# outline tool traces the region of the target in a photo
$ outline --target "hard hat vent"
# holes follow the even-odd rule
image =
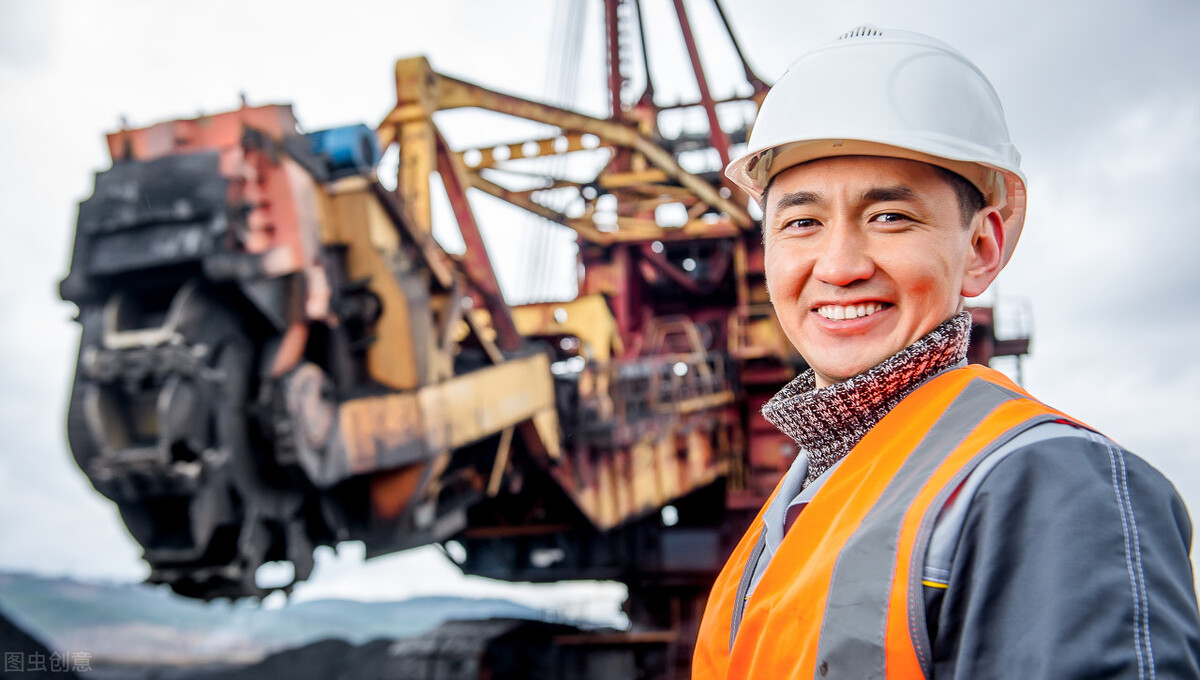
[[[863,25],[842,34],[837,39],[842,40],[853,38],[883,36],[883,31],[871,25]]]

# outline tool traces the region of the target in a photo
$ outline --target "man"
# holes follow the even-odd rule
[[[726,174],[762,204],[767,283],[775,310],[788,337],[811,367],[763,407],[766,418],[797,441],[802,452],[732,555],[710,594],[693,662],[695,678],[1200,678],[1200,626],[1189,556],[1192,525],[1180,498],[1159,472],[1086,426],[1038,402],[1000,373],[965,363],[970,321],[962,302],[983,292],[1010,258],[1025,220],[1025,184],[997,96],[987,80],[961,53],[921,34],[864,27],[801,56],[774,87],[763,104],[745,155],[731,163]]]

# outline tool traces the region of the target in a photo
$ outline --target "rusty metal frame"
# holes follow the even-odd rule
[[[396,106],[378,126],[377,135],[382,148],[400,140],[402,126],[431,119],[433,112],[462,108],[475,108],[493,111],[560,128],[570,141],[574,134],[582,140],[582,135],[595,135],[600,146],[631,151],[645,159],[649,166],[664,173],[666,181],[678,183],[706,205],[722,213],[723,219],[742,230],[753,230],[754,222],[746,210],[703,179],[683,169],[669,151],[638,131],[635,124],[598,118],[502,93],[436,73],[423,58],[400,61],[397,66],[398,88],[402,93],[412,91],[412,86],[402,87],[399,83],[422,82],[422,87],[412,99],[401,98]],[[470,184],[490,162],[477,169],[463,167]],[[664,236],[674,229],[656,227]],[[657,183],[647,183],[642,187],[648,190]],[[520,148],[520,158],[527,157]],[[406,186],[402,178],[398,186]],[[595,234],[580,234],[585,238]],[[402,163],[401,174],[406,170]]]
[[[721,159],[722,167],[728,166],[730,160],[729,153],[729,139],[718,120],[714,101],[709,90],[707,79],[705,75],[693,33],[690,26],[683,0],[673,0],[677,16],[699,90],[701,102],[708,119],[710,140],[712,145],[717,151]]]
[[[695,325],[688,326],[691,351],[639,356],[654,328],[648,313],[649,295],[637,281],[648,269],[681,288],[703,296],[731,273],[738,278],[735,316],[743,317],[750,294],[746,278],[754,275],[745,252],[756,228],[739,192],[718,180],[687,171],[657,133],[658,112],[685,107],[703,108],[710,123],[709,135],[678,139],[680,153],[697,143],[715,146],[723,162],[728,161],[730,136],[717,125],[717,105],[742,101],[758,103],[766,86],[753,78],[751,96],[716,100],[709,90],[683,2],[675,1],[676,12],[700,91],[698,102],[660,107],[654,104],[648,77],[646,93],[627,110],[621,100],[620,48],[614,21],[619,4],[635,0],[607,0],[611,118],[600,118],[506,94],[437,73],[423,57],[398,61],[396,68],[397,104],[376,128],[380,147],[413,145],[401,153],[396,189],[410,209],[417,237],[432,232],[428,174],[438,172],[466,246],[463,255],[450,257],[457,283],[444,304],[459,305],[466,295],[485,309],[465,312],[445,307],[439,345],[444,355],[453,349],[450,328],[464,323],[494,365],[524,342],[502,295],[470,204],[468,189],[474,189],[574,231],[579,239],[582,261],[597,281],[579,294],[603,293],[625,351],[610,363],[588,363],[589,380],[605,379],[604,398],[612,399],[607,386],[615,386],[618,366],[636,363],[652,393],[627,409],[598,397],[594,405],[615,428],[612,440],[575,443],[558,453],[554,432],[536,418],[501,432],[494,459],[478,481],[490,496],[500,493],[515,434],[519,433],[534,461],[558,481],[598,529],[624,524],[716,479],[731,467],[729,441],[739,436],[736,398],[721,358],[701,350]],[[558,135],[472,148],[451,148],[438,130],[436,119],[441,112],[468,108],[489,111],[556,128]],[[696,240],[729,242],[708,255],[707,276],[697,280],[651,244]],[[599,167],[590,178],[556,177],[520,168],[522,160],[551,157],[583,158]],[[539,201],[548,192],[576,192],[583,210],[558,209]],[[657,208],[668,203],[680,204],[687,213],[680,226],[663,227],[656,218]],[[605,223],[597,220],[601,196],[616,196],[616,210]],[[672,371],[681,362],[689,368],[683,376]]]

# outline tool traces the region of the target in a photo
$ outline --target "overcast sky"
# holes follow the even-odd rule
[[[133,581],[148,573],[111,504],[95,492],[75,465],[65,444],[65,409],[78,338],[72,306],[57,299],[57,283],[67,271],[77,203],[91,193],[94,173],[110,166],[103,137],[125,116],[133,126],[235,108],[242,92],[252,104],[290,102],[307,130],[358,122],[374,126],[394,102],[393,63],[398,57],[425,53],[440,72],[537,99],[556,96],[545,87],[554,33],[564,13],[553,1],[486,0],[299,2],[201,2],[0,0],[0,224],[7,246],[0,250],[0,376],[0,569]],[[1200,30],[1200,3],[1189,0],[1039,2],[1022,0],[1001,3],[726,0],[726,10],[750,62],[761,76],[773,82],[800,51],[862,23],[927,32],[957,47],[986,72],[1000,94],[1028,178],[1029,212],[1021,244],[992,292],[1009,319],[1028,319],[1034,342],[1023,372],[1025,385],[1039,398],[1097,427],[1168,474],[1194,511],[1200,507],[1200,472],[1194,423],[1200,419],[1200,317],[1196,293],[1200,288],[1200,212],[1194,204],[1200,181],[1200,61],[1193,48]],[[316,576],[302,596],[391,597],[434,592],[497,593],[530,600],[530,589],[496,591],[487,581],[462,579],[430,549],[361,563],[361,551],[350,546],[338,560],[323,551]],[[682,70],[677,27],[666,20],[667,0],[642,0],[651,21],[657,90],[665,100],[691,98],[695,89]],[[599,40],[600,1],[587,0],[588,30],[582,42],[577,106],[601,114],[604,59]],[[733,93],[739,71],[724,43],[714,39],[709,2],[688,0],[717,97]],[[483,207],[480,219],[490,244],[496,245],[509,213]],[[451,143],[474,143],[480,127],[446,122]],[[589,588],[559,588],[551,595],[569,606],[596,591]],[[505,277],[522,254],[497,249],[498,268]]]

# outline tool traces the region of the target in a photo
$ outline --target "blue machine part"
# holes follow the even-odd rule
[[[359,124],[312,132],[306,135],[310,143],[310,150],[313,154],[326,160],[330,173],[334,177],[365,173],[373,169],[379,160],[380,155],[374,132],[364,124]]]

